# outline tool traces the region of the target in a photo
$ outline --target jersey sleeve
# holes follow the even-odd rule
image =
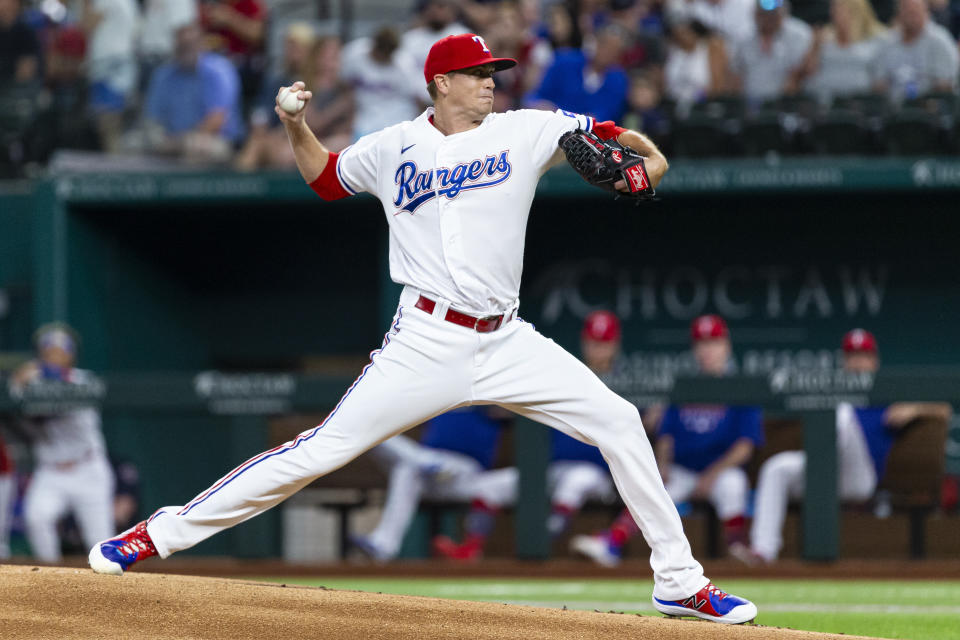
[[[382,132],[376,132],[361,138],[355,143],[339,153],[335,166],[337,179],[341,185],[349,194],[354,195],[361,192],[377,193],[379,161],[378,163],[379,141]]]
[[[526,112],[530,121],[526,123],[526,127],[532,137],[531,144],[531,149],[536,166],[543,172],[561,160],[563,155],[558,153],[559,149],[558,144],[559,138],[565,133],[579,128],[592,132],[595,123],[592,117],[559,109],[555,112],[530,110]]]

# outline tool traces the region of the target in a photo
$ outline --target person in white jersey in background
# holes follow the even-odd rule
[[[92,547],[89,562],[96,572],[119,574],[141,559],[155,555],[166,558],[281,502],[316,478],[342,466],[376,444],[438,414],[463,406],[493,404],[548,425],[601,450],[623,499],[651,547],[654,576],[653,606],[666,615],[693,616],[724,623],[744,623],[756,617],[756,605],[714,587],[693,557],[679,517],[661,481],[637,408],[611,391],[587,366],[517,316],[526,222],[540,175],[563,158],[557,142],[564,133],[582,128],[619,141],[645,156],[648,183],[657,185],[668,168],[666,159],[646,136],[577,113],[527,110],[493,113],[494,71],[515,66],[516,60],[493,57],[481,36],[462,34],[441,39],[430,49],[423,75],[435,104],[412,121],[402,122],[364,137],[340,153],[330,153],[305,125],[301,110],[292,115],[276,107],[288,133],[302,176],[323,199],[335,199],[366,191],[378,198],[390,228],[390,278],[404,285],[392,326],[371,361],[324,422],[282,446],[251,458],[185,505],[163,507],[133,529]],[[299,81],[292,86],[302,101],[312,96]]]
[[[69,513],[73,513],[85,544],[92,544],[115,532],[113,519],[114,475],[108,460],[101,425],[100,413],[95,407],[68,409],[57,414],[24,416],[21,424],[32,440],[31,445],[35,468],[25,496],[25,517],[27,537],[34,557],[39,561],[53,563],[61,559],[60,541],[57,529],[57,522]],[[10,393],[16,397],[29,392],[30,386],[54,383],[75,385],[91,382],[93,373],[75,368],[78,340],[74,331],[66,325],[56,323],[41,326],[34,335],[38,357],[20,366],[10,379]]]

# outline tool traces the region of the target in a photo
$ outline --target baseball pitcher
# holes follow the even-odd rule
[[[423,72],[434,105],[416,118],[365,136],[339,154],[330,153],[304,124],[301,111],[276,110],[286,129],[302,176],[323,199],[336,199],[367,191],[380,201],[390,230],[389,261],[392,280],[404,286],[393,323],[370,362],[324,422],[283,445],[249,459],[185,505],[163,507],[132,530],[94,546],[89,559],[95,571],[119,574],[141,559],[157,554],[164,558],[278,504],[316,478],[342,466],[371,447],[442,412],[473,404],[496,404],[598,447],[609,464],[615,483],[652,549],[651,562],[655,576],[653,606],[667,615],[694,616],[725,623],[743,623],[756,617],[754,604],[715,588],[693,557],[679,517],[661,481],[636,408],[609,390],[584,364],[518,317],[519,293],[527,217],[539,177],[565,154],[590,183],[626,194],[648,196],[667,170],[667,161],[648,137],[580,114],[527,110],[493,113],[494,72],[515,66],[516,60],[493,57],[481,36],[462,34],[441,39],[431,47]],[[293,86],[304,103],[312,97],[301,82]]]

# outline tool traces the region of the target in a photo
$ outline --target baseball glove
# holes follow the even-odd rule
[[[588,183],[617,194],[641,200],[652,199],[655,195],[655,191],[649,180],[645,167],[643,157],[631,148],[622,146],[614,139],[604,141],[591,132],[578,129],[564,134],[559,138],[559,146],[564,152],[569,163]],[[614,185],[622,179],[630,191],[618,191]]]

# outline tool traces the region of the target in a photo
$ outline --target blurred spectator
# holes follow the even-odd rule
[[[87,73],[90,83],[89,106],[96,119],[103,150],[110,152],[117,150],[123,126],[123,115],[136,88],[138,70],[135,52],[135,39],[139,23],[139,5],[133,0],[82,0],[82,26],[87,38]]]
[[[654,138],[668,133],[670,124],[669,116],[661,106],[660,93],[657,84],[648,72],[636,72],[631,75],[628,99],[628,110],[620,125],[631,130],[644,132]]]
[[[558,51],[552,64],[547,70],[539,87],[527,97],[526,101],[529,106],[548,109],[560,108],[593,116],[599,121],[610,120],[619,121],[625,111],[628,91],[628,77],[619,62],[626,44],[625,35],[619,27],[609,26],[598,33],[595,51],[589,59],[580,49],[570,49]]]
[[[499,56],[517,59],[518,65],[497,73],[494,112],[502,112],[519,107],[523,97],[539,83],[544,69],[553,58],[548,43],[535,37],[526,24],[518,2],[508,0],[498,4],[494,13],[492,22],[484,35],[488,48],[498,52]]]
[[[233,59],[236,64],[242,64],[245,60],[261,51],[264,39],[267,16],[267,5],[261,0],[201,0],[200,7],[201,24],[206,32],[208,47],[212,50],[221,52]]]
[[[10,557],[10,534],[12,522],[14,501],[16,493],[16,478],[14,465],[2,436],[0,436],[0,560],[4,560]]]
[[[325,37],[315,40],[313,30],[309,24],[300,22],[288,27],[284,50],[284,72],[265,81],[259,102],[251,114],[251,132],[236,162],[237,169],[250,170],[262,167],[287,168],[295,166],[295,159],[285,133],[274,113],[275,100],[279,87],[291,85],[296,80],[304,80],[313,97],[306,107],[305,120],[318,139],[324,140],[324,146],[337,153],[351,143],[354,106],[353,91],[341,78],[340,60],[341,54],[340,41],[334,37]]]
[[[697,21],[722,37],[729,48],[740,42],[754,36],[755,26],[753,14],[756,0],[665,0],[664,12],[666,21],[671,24],[684,22]]]
[[[626,35],[626,45],[620,61],[625,68],[647,67],[651,65],[662,66],[665,55],[662,36],[662,24],[657,14],[653,11],[649,0],[611,0],[607,17],[608,23],[620,27]]]
[[[200,0],[199,9],[201,24],[205,30],[208,50],[224,55],[231,61],[239,73],[244,99],[252,100],[260,89],[265,64],[264,47],[268,10],[264,0]]]
[[[155,152],[179,155],[190,161],[223,161],[229,158],[232,145],[240,139],[242,134],[242,122],[240,114],[240,84],[237,72],[229,60],[218,54],[204,51],[202,31],[195,23],[177,29],[174,60],[161,65],[153,74],[146,99],[145,116],[149,123],[158,126],[162,135],[149,144]]]
[[[578,50],[582,45],[583,39],[575,14],[567,3],[557,2],[548,7],[546,13],[546,20],[543,26],[543,35],[554,51],[573,48]]]
[[[57,522],[69,513],[73,514],[79,525],[86,547],[114,533],[112,500],[114,488],[114,478],[106,453],[99,410],[90,406],[49,412],[42,415],[26,414],[21,424],[31,437],[35,468],[25,499],[24,511],[28,538],[34,557],[43,562],[57,562],[61,558],[60,540],[57,530]],[[30,390],[47,385],[84,385],[94,380],[93,373],[75,368],[79,338],[69,326],[56,323],[40,327],[34,336],[37,356],[17,369],[10,379],[10,392],[16,396],[29,396]]]
[[[840,500],[863,502],[871,497],[884,474],[888,455],[897,434],[912,421],[925,417],[949,420],[952,413],[949,404],[924,402],[895,403],[886,407],[856,407],[844,401],[836,409],[837,489]],[[785,451],[770,457],[760,468],[755,497],[755,514],[751,532],[751,558],[739,557],[747,561],[772,562],[778,557],[782,544],[782,529],[789,499],[803,499],[805,489],[806,455],[805,451]],[[842,341],[844,371],[875,373],[880,364],[876,339],[871,333],[862,329],[854,329],[846,334]]]
[[[820,98],[822,103],[829,103],[836,95],[848,95],[869,92],[877,80],[880,55],[885,45],[885,28],[877,19],[868,0],[832,0],[830,10],[831,20],[830,24],[817,30],[814,45],[809,55],[807,89]]]
[[[86,38],[78,27],[62,27],[57,32],[47,53],[45,71],[49,102],[39,113],[27,138],[29,159],[45,163],[57,148],[91,150],[100,150],[100,138],[96,125],[88,110],[88,99],[89,89],[84,72],[84,62],[86,55]]]
[[[415,118],[420,110],[420,102],[426,102],[428,98],[423,80],[422,70],[406,52],[398,48],[399,42],[396,32],[391,27],[383,27],[371,38],[361,38],[350,42],[344,47],[343,56],[342,77],[354,90],[356,109],[354,124],[354,139],[397,123]]]
[[[0,86],[11,83],[28,83],[38,78],[40,66],[40,44],[34,31],[21,19],[21,0],[0,0]]]
[[[723,524],[726,543],[731,554],[746,554],[746,516],[749,481],[743,468],[764,440],[761,410],[757,407],[710,405],[669,406],[662,419],[655,447],[656,458],[665,487],[676,504],[694,499],[709,500]],[[691,326],[692,349],[701,374],[716,377],[727,375],[733,371],[732,351],[728,328],[723,319],[713,314],[695,318]],[[623,545],[640,530],[628,511],[624,510],[607,531],[591,536],[575,536],[571,541],[571,549],[605,566],[619,565]]]
[[[446,36],[470,32],[467,27],[456,21],[456,4],[451,0],[418,0],[416,7],[418,26],[406,31],[403,35],[399,46],[404,54],[411,59],[416,70],[421,71],[424,67],[429,50],[436,41]]]
[[[724,92],[728,61],[725,45],[721,38],[713,36],[709,29],[696,20],[688,22],[671,23],[668,29],[669,40],[666,63],[664,69],[664,86],[666,95],[681,105],[687,106],[708,96]]]
[[[942,91],[956,91],[960,62],[958,58],[957,44],[947,30],[931,21],[928,7],[925,0],[899,0],[895,27],[892,31],[890,41],[884,46],[880,59],[880,76],[877,86],[878,90],[887,92],[893,100],[910,99],[929,92]]]
[[[731,55],[732,86],[741,88],[748,101],[755,103],[797,93],[805,68],[806,57],[812,44],[812,30],[806,23],[789,15],[787,0],[758,0],[754,14],[756,30],[755,34],[736,45]]]
[[[198,16],[196,0],[143,0],[144,7],[140,38],[141,78],[144,89],[154,69],[171,57],[174,51],[176,30],[182,26],[197,22]]]

